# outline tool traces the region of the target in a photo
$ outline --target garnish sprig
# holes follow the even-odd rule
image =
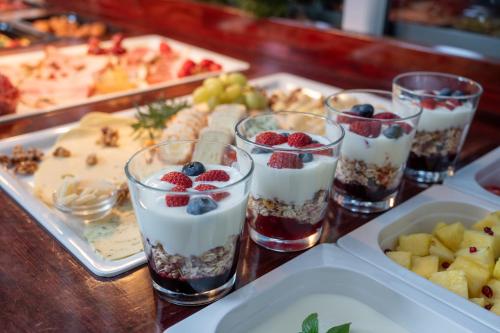
[[[181,110],[190,106],[186,101],[178,102],[171,100],[169,101],[158,101],[147,105],[145,111],[136,106],[137,112],[135,116],[137,121],[132,126],[137,137],[140,137],[147,130],[150,139],[154,139],[156,133],[165,128],[167,121]]]

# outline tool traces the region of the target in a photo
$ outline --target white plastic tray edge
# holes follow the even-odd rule
[[[441,201],[446,202],[460,202],[477,205],[491,211],[499,208],[488,202],[481,199],[445,186],[435,185],[400,205],[374,219],[339,239],[337,243],[343,249],[370,264],[384,271],[416,288],[472,318],[479,321],[492,328],[497,332],[500,332],[500,318],[496,315],[488,312],[469,301],[396,264],[384,254],[379,245],[379,233],[386,227],[392,224],[394,220],[410,212],[414,209],[428,203]]]

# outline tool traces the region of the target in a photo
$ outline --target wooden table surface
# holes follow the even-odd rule
[[[139,1],[92,0],[83,2],[51,1],[54,5],[103,19],[125,28],[134,34],[157,33],[247,61],[252,65],[247,75],[254,77],[277,72],[289,72],[329,84],[345,88],[390,88],[392,77],[397,73],[414,70],[431,70],[463,74],[483,84],[485,91],[460,157],[460,165],[467,163],[500,145],[500,64],[484,60],[480,61],[438,54],[431,50],[386,39],[378,39],[345,34],[337,31],[321,31],[275,20],[256,20],[235,10],[225,10],[209,5],[196,5],[190,2],[150,0]],[[90,273],[36,222],[35,218],[21,208],[4,192],[0,192],[0,330],[10,331],[67,332],[161,331],[202,308],[173,306],[158,298],[152,290],[148,269],[144,266],[113,279],[97,278]],[[188,84],[157,92],[79,107],[11,122],[0,126],[0,139],[76,121],[88,111],[114,112],[138,103],[145,103],[161,97],[172,97],[189,93],[198,84]],[[257,246],[249,239],[245,230],[241,245],[237,289],[289,260],[301,253],[276,253]],[[351,213],[331,203],[321,242],[332,242],[376,216]],[[426,188],[409,181],[403,181],[399,202],[409,198]]]

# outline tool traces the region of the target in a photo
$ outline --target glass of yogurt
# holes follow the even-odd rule
[[[250,155],[243,150],[233,146],[215,142],[197,141],[169,141],[157,145],[145,148],[134,154],[125,166],[132,201],[141,232],[146,255],[154,289],[166,300],[179,305],[199,305],[211,302],[223,296],[230,291],[235,282],[239,251],[240,235],[244,224],[251,179],[254,166]]]
[[[417,129],[407,164],[406,176],[419,182],[431,183],[440,182],[448,175],[453,175],[457,159],[466,136],[483,90],[478,83],[466,78],[448,74],[428,72],[411,72],[398,75],[393,82],[394,98],[400,101],[399,105],[404,108],[413,108],[415,104],[421,106],[423,110]]]
[[[240,121],[236,127],[236,135],[237,145],[251,155],[255,164],[255,172],[252,184],[248,207],[249,232],[252,239],[258,244],[269,249],[283,252],[304,250],[316,244],[322,232],[323,220],[327,210],[329,198],[341,144],[344,135],[342,127],[325,117],[312,114],[295,112],[276,112],[251,116]]]
[[[406,108],[398,107],[398,101],[393,102],[392,93],[388,91],[368,90],[345,90],[328,97],[326,101],[329,117],[339,123],[344,129],[346,133],[342,147],[334,183],[334,200],[343,207],[355,212],[372,213],[386,210],[394,206],[415,132],[421,112],[420,106],[416,105]]]

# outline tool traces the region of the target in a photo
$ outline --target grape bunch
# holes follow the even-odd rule
[[[209,78],[204,80],[203,85],[195,89],[193,93],[193,99],[195,104],[206,103],[211,110],[216,106],[222,104],[227,104],[236,103],[245,105],[249,109],[264,109],[269,105],[266,96],[260,91],[248,84],[247,79],[242,73],[232,73],[230,74],[223,74],[218,77]]]

